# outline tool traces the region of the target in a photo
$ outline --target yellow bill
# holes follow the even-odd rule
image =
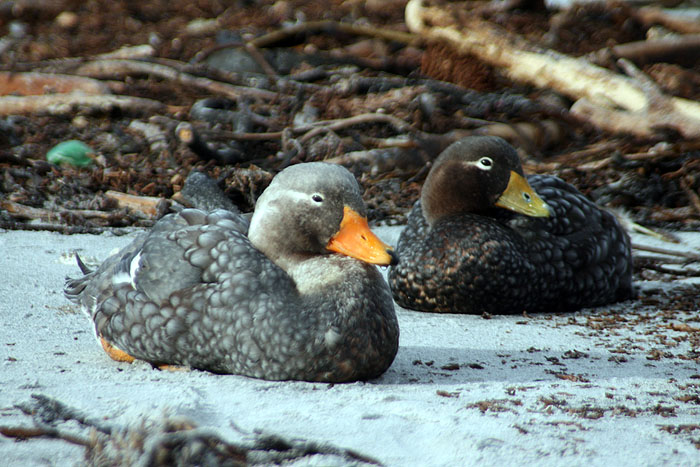
[[[550,212],[549,207],[538,195],[523,176],[514,171],[511,171],[508,185],[495,204],[500,207],[533,217],[550,217]]]

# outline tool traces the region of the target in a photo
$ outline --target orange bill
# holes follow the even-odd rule
[[[509,182],[505,190],[495,204],[500,207],[533,217],[550,217],[550,211],[548,206],[545,202],[534,190],[523,176],[511,170]]]
[[[341,222],[339,231],[332,237],[327,246],[328,250],[343,254],[369,263],[381,265],[387,265],[396,263],[396,257],[393,253],[393,248],[387,245],[378,238],[370,229],[366,218],[347,206],[344,206],[344,216]]]

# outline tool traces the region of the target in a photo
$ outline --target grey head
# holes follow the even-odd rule
[[[254,246],[285,270],[289,262],[313,255],[330,254],[329,244],[339,232],[349,209],[365,220],[366,214],[366,207],[362,199],[359,186],[353,175],[344,167],[329,163],[313,162],[291,166],[285,169],[276,176],[257,201],[249,231],[249,237]],[[379,241],[367,228],[369,242]],[[376,262],[347,252],[342,253],[369,262]],[[382,244],[378,247],[388,255],[390,248]]]

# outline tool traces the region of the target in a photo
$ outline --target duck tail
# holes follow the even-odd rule
[[[83,274],[80,278],[75,278],[65,277],[64,296],[73,303],[79,303],[81,295],[86,287],[93,272],[82,260],[76,252],[76,260],[79,267]]]
[[[89,273],[94,272],[86,265],[85,264],[77,253],[75,255],[77,263],[79,267],[84,275],[91,274]]]

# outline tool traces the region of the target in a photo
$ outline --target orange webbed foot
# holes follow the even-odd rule
[[[117,348],[111,344],[106,341],[101,335],[100,338],[100,342],[103,348],[110,358],[116,361],[120,362],[133,363],[135,358],[123,351]]]

